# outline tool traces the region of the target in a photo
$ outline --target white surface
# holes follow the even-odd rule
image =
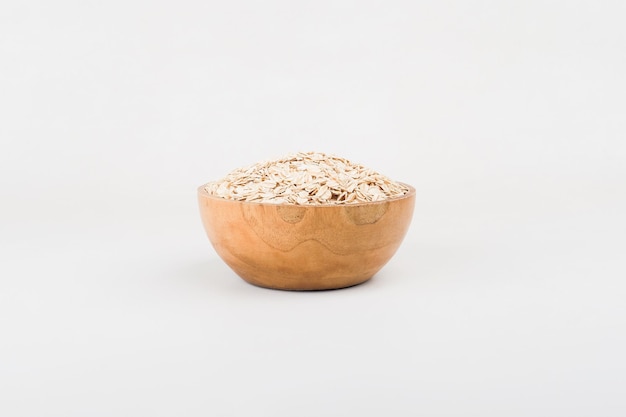
[[[626,125],[625,8],[623,2],[412,2],[332,1],[306,2],[138,2],[2,2],[0,10],[0,415],[5,416],[519,416],[623,416],[626,412],[626,267],[624,263],[626,223]],[[297,150],[319,150],[348,157],[417,187],[415,221],[399,253],[371,282],[347,290],[298,294],[260,289],[242,282],[217,258],[204,235],[197,212],[195,187],[236,167]]]

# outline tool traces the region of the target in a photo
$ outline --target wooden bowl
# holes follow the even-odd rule
[[[401,197],[378,202],[343,205],[294,205],[241,202],[210,196],[201,185],[198,189],[199,206],[203,224],[209,239],[218,254],[231,269],[247,282],[262,287],[289,290],[317,290],[343,288],[367,281],[387,263],[401,244],[411,221],[415,200],[415,189],[409,186],[409,193]]]

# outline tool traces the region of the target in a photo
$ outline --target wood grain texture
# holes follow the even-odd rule
[[[386,264],[399,247],[410,225],[415,201],[415,191],[411,186],[409,193],[403,197],[379,202],[345,205],[311,206],[279,205],[239,202],[210,196],[201,185],[198,190],[201,219],[210,241],[218,254],[232,270],[249,283],[264,287],[291,290],[312,290],[333,289],[351,286],[367,281]]]

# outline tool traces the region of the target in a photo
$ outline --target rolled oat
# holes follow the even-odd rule
[[[410,191],[405,185],[396,182],[362,165],[353,163],[344,158],[316,152],[301,152],[278,159],[258,163],[251,166],[234,170],[221,180],[209,183],[205,188],[209,194],[226,199],[251,202],[279,204],[314,205],[349,204],[379,201],[402,196]]]

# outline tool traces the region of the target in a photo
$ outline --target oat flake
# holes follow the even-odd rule
[[[209,183],[205,188],[209,194],[226,199],[262,203],[307,205],[348,204],[379,201],[402,196],[409,192],[407,187],[359,164],[355,164],[343,158],[315,152],[300,152],[283,158],[258,163],[251,166],[234,170],[221,180]]]

